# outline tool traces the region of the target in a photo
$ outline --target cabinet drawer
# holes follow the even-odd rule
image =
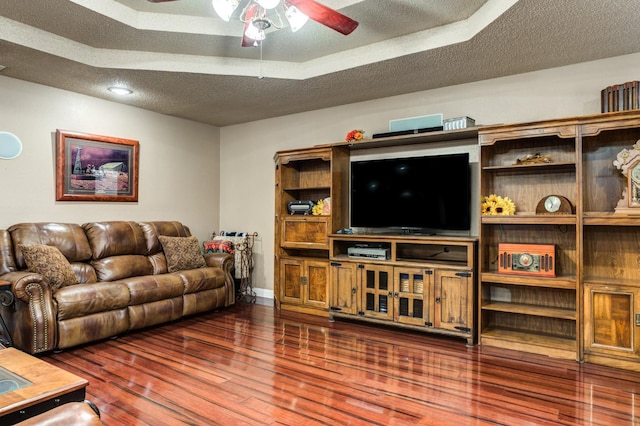
[[[282,228],[282,235],[281,244],[283,247],[296,248],[307,248],[328,249],[328,240],[329,226],[327,217],[308,217],[290,218],[283,219]]]

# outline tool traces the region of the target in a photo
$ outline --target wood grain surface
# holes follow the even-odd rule
[[[473,425],[631,425],[637,423],[635,402],[640,391],[640,374],[612,368],[497,348],[467,347],[464,340],[435,337],[421,333],[344,321],[329,322],[326,318],[276,310],[272,307],[258,304],[241,304],[232,308],[133,333],[119,338],[44,356],[44,360],[89,380],[87,395],[100,409],[106,425]]]

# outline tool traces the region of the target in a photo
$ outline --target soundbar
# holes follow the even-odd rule
[[[388,137],[407,135],[438,131],[442,131],[444,126],[435,126],[433,127],[416,129],[410,130],[406,130],[389,132],[374,134],[372,136],[373,139]]]

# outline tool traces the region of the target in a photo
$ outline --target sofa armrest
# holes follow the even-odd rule
[[[235,260],[233,255],[225,253],[207,253],[204,255],[207,266],[220,268],[224,271],[225,277],[225,286],[227,289],[227,299],[224,306],[229,306],[235,303],[235,283],[231,271],[235,264]]]
[[[48,351],[54,349],[57,343],[57,331],[55,309],[50,285],[42,275],[35,273],[23,271],[15,271],[0,276],[0,280],[9,281],[10,290],[14,300],[0,305],[0,312],[8,327],[14,346],[30,354]]]

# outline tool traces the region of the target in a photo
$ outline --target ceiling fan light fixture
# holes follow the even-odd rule
[[[262,7],[266,9],[272,9],[276,7],[280,2],[280,0],[255,0],[256,4],[257,3]]]
[[[230,18],[233,13],[238,7],[240,3],[240,0],[212,0],[212,5],[215,11],[222,20],[229,22]]]
[[[265,31],[267,29],[272,25],[268,20],[261,18],[256,18],[251,21],[250,25],[247,26],[245,33],[246,37],[257,41],[261,41],[266,38]]]
[[[289,5],[285,3],[283,7],[285,11],[285,15],[289,23],[292,32],[296,32],[305,25],[309,18],[309,17],[300,11],[297,7]]]

